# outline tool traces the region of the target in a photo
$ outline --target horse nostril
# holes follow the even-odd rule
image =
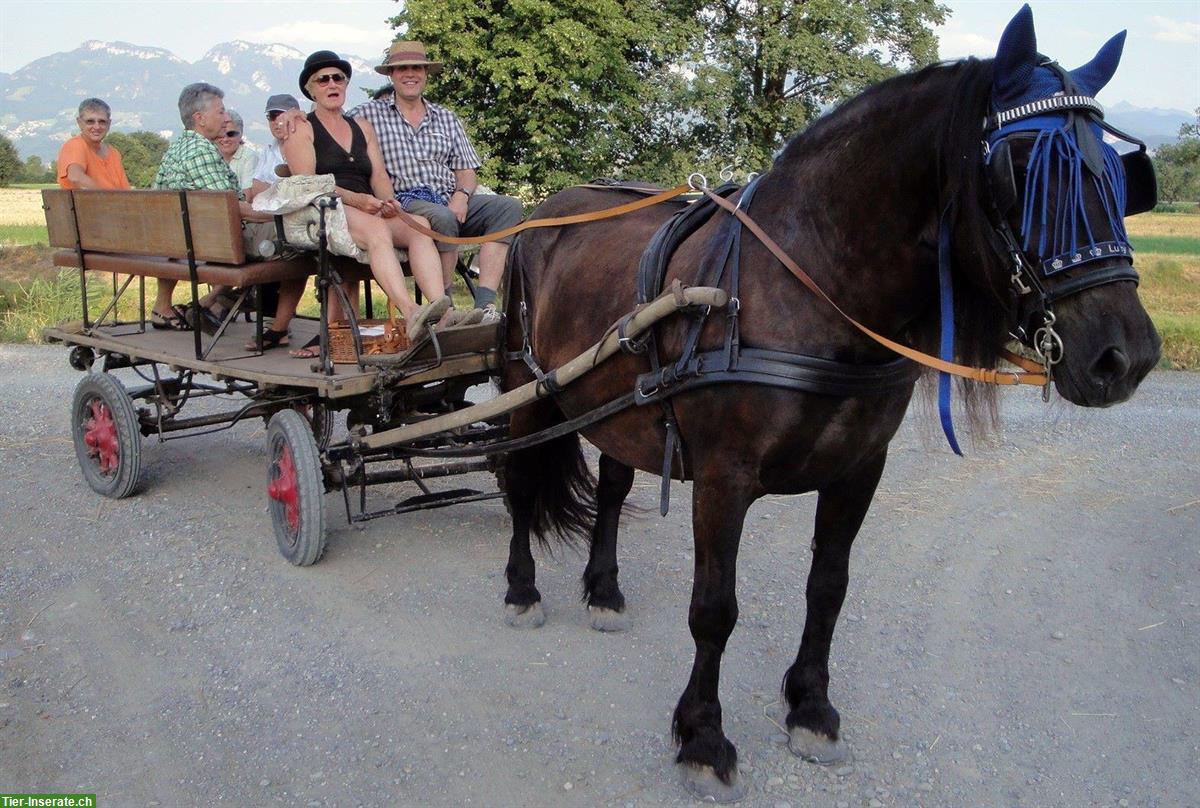
[[[1107,348],[1093,365],[1091,369],[1092,378],[1102,385],[1107,385],[1124,377],[1130,369],[1130,362],[1127,356],[1119,347]]]

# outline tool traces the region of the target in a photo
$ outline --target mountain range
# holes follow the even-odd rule
[[[119,42],[87,41],[74,50],[40,58],[10,74],[0,72],[0,132],[11,139],[23,158],[34,154],[47,161],[56,157],[62,142],[78,132],[75,121],[78,103],[86,97],[101,97],[113,108],[113,131],[151,130],[169,137],[182,129],[176,105],[180,89],[191,82],[206,81],[224,89],[226,107],[242,114],[246,123],[245,139],[259,145],[270,139],[263,110],[269,94],[288,92],[304,102],[296,82],[307,54],[282,44],[258,44],[237,40],[216,45],[196,62],[187,62],[165,49]],[[1123,101],[1107,107],[1107,121],[1146,141],[1151,148],[1176,141],[1181,124],[1195,120],[1192,111],[1142,108]],[[354,70],[349,99],[366,98],[365,91],[379,88],[385,81],[370,68],[377,62],[343,54]]]
[[[153,131],[169,137],[182,129],[177,103],[180,90],[191,82],[206,81],[224,90],[226,107],[240,113],[246,121],[245,139],[261,145],[270,139],[264,112],[267,97],[276,93],[290,93],[303,103],[297,80],[307,54],[286,45],[249,43],[239,40],[216,45],[196,62],[187,62],[165,49],[120,42],[87,41],[74,50],[40,58],[10,74],[0,73],[0,131],[11,139],[23,158],[34,154],[46,160],[55,158],[62,143],[78,131],[75,121],[79,102],[88,97],[100,97],[112,107],[114,131]],[[342,54],[354,70],[349,98],[367,98],[359,88],[378,89],[386,80],[371,70],[378,61]]]

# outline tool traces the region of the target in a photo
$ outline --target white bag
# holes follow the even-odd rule
[[[300,248],[317,249],[320,212],[316,205],[317,199],[334,193],[335,183],[333,174],[293,176],[281,179],[257,195],[251,204],[254,210],[282,216],[284,237],[289,244]],[[336,207],[325,209],[325,220],[328,249],[334,254],[350,257],[363,264],[369,264],[367,254],[355,244],[349,233],[343,203],[340,199]]]

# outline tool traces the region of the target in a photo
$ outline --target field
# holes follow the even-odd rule
[[[78,273],[59,273],[50,263],[46,233],[39,191],[34,188],[0,188],[0,341],[37,342],[42,326],[78,317]],[[1140,294],[1164,340],[1163,367],[1200,370],[1200,213],[1154,213],[1131,218],[1126,222],[1137,256],[1137,267],[1142,277]],[[89,292],[96,304],[105,305],[107,284],[89,284]],[[316,314],[311,295],[306,295],[302,313]],[[127,313],[136,311],[136,301],[130,299]],[[148,294],[153,296],[153,279],[148,281]]]

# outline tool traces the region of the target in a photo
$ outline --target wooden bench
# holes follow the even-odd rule
[[[306,277],[316,271],[315,253],[288,260],[246,261],[237,196],[234,192],[153,190],[124,191],[47,189],[42,191],[50,245],[59,248],[52,257],[56,266],[184,281],[192,280],[193,261],[196,282],[234,286],[247,286]]]

